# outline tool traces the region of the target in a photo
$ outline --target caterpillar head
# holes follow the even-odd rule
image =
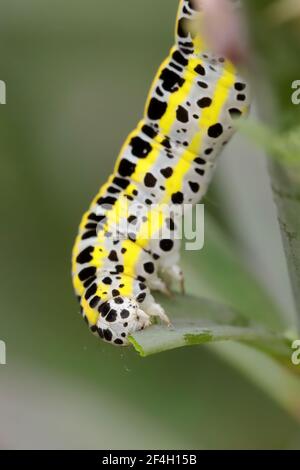
[[[97,322],[98,334],[103,340],[116,345],[125,346],[129,344],[128,337],[130,334],[143,329],[150,325],[149,316],[142,311],[135,300],[129,298],[118,296],[102,304],[99,310],[100,314]]]

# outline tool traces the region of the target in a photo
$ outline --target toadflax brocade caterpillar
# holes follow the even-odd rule
[[[234,133],[234,118],[246,114],[249,106],[248,86],[231,62],[211,52],[207,47],[200,33],[201,11],[196,11],[192,0],[181,0],[176,23],[176,41],[167,58],[160,67],[152,85],[147,101],[143,118],[125,142],[115,165],[113,173],[102,187],[83,217],[73,251],[72,270],[74,288],[79,300],[82,314],[92,332],[104,340],[116,345],[128,345],[128,335],[151,325],[151,317],[158,317],[168,325],[169,320],[163,309],[153,298],[151,289],[168,293],[168,282],[175,280],[183,283],[183,275],[179,265],[180,241],[175,236],[184,205],[198,203],[206,192],[215,168],[216,157]],[[158,236],[163,228],[168,229],[169,236]],[[166,211],[166,207],[173,207],[172,212]]]

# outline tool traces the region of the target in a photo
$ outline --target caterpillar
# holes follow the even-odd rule
[[[105,341],[122,347],[129,344],[128,336],[151,325],[151,320],[156,317],[166,324],[170,323],[167,315],[151,294],[153,290],[169,293],[168,284],[173,281],[183,283],[183,275],[180,265],[180,241],[173,234],[178,230],[181,214],[180,209],[187,204],[197,204],[205,194],[214,171],[218,154],[234,133],[234,119],[247,113],[249,104],[249,94],[247,82],[240,77],[234,65],[223,57],[219,57],[208,49],[199,31],[199,23],[203,12],[196,10],[192,0],[181,0],[177,16],[175,44],[159,69],[151,87],[142,119],[126,140],[117,159],[113,172],[92,202],[89,209],[83,216],[73,250],[72,263],[72,276],[74,288],[80,304],[81,312],[91,331]],[[162,228],[168,228],[169,237],[157,236]],[[164,208],[175,207],[171,215]],[[121,228],[125,225],[130,228],[126,231]]]

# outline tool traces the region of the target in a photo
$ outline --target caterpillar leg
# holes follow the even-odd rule
[[[182,270],[178,264],[171,266],[165,268],[161,270],[161,274],[164,279],[165,279],[167,284],[171,284],[175,282],[179,283],[181,292],[183,294],[185,294],[185,288],[184,275]]]
[[[161,276],[160,284],[166,288],[167,292],[171,292],[171,287],[174,282],[180,283],[180,289],[183,294],[185,292],[184,283],[184,276],[182,270],[179,265],[180,259],[180,247],[181,243],[179,239],[169,240],[165,239],[163,240],[153,240],[151,243],[151,248],[154,252],[159,253],[160,257],[158,266],[159,272]],[[167,253],[165,250],[166,246],[168,249]],[[152,288],[150,283],[148,287]],[[163,290],[159,289],[155,289],[158,290]]]
[[[158,277],[157,278],[151,279],[148,282],[148,287],[152,290],[160,292],[169,297],[173,296],[172,295],[172,293],[167,284],[163,280]]]
[[[140,306],[146,314],[150,317],[155,317],[159,318],[162,322],[167,324],[169,326],[171,323],[162,306],[156,302],[149,289],[155,289],[165,293],[165,294],[170,295],[170,292],[164,282],[156,276],[151,278],[146,281],[148,286],[146,290],[142,292],[143,297],[142,299],[140,293],[136,298],[138,301],[140,298]]]
[[[145,308],[147,314],[151,317],[156,317],[160,319],[160,320],[168,326],[172,325],[162,306],[154,301],[154,299],[153,298],[153,302],[149,303]]]

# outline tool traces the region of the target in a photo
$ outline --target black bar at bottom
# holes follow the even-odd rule
[[[126,468],[136,468],[147,465],[150,466],[154,465],[167,466],[189,466],[194,467],[206,465],[210,467],[212,463],[229,464],[249,464],[258,462],[261,466],[264,462],[270,466],[272,459],[276,460],[277,465],[281,463],[286,464],[287,454],[292,451],[254,451],[228,450],[204,451],[146,450],[96,450],[90,451],[68,450],[64,451],[52,450],[29,450],[25,451],[19,450],[5,450],[0,452],[0,465],[7,463],[17,463],[22,464],[35,462],[40,465],[44,463],[56,465],[62,463],[80,465],[92,465],[96,467],[119,466]]]

